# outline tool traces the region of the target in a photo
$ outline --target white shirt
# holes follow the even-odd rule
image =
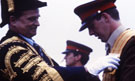
[[[110,45],[110,49],[112,49],[112,48],[114,44],[114,43],[121,33],[125,31],[127,28],[125,28],[125,27],[121,25],[121,26],[116,29],[111,35],[108,40],[106,44],[109,44]],[[108,47],[106,47],[106,49],[107,51]]]

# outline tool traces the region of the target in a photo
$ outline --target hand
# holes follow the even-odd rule
[[[117,69],[117,67],[119,64],[120,59],[118,58],[119,54],[110,54],[108,55],[98,59],[97,61],[91,63],[90,66],[86,66],[86,67],[88,71],[89,72],[94,75],[97,75],[105,69],[108,68]]]

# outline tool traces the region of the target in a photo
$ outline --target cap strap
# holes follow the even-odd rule
[[[14,4],[13,0],[7,0],[8,4],[8,12],[13,12],[14,10]]]

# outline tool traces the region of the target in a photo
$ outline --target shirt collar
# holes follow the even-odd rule
[[[31,39],[24,36],[20,34],[19,35],[26,40],[29,44],[33,46],[34,42],[35,41]]]
[[[127,29],[126,27],[125,29],[125,27],[121,25],[122,26],[120,26],[112,33],[107,42],[110,46],[110,48],[112,48],[116,39],[117,39],[119,35]]]

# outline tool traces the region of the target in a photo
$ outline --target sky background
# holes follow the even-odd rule
[[[40,12],[41,16],[39,20],[40,24],[40,27],[38,27],[37,35],[34,37],[32,38],[38,43],[45,49],[46,53],[62,66],[65,66],[65,61],[63,60],[64,56],[62,53],[65,50],[66,46],[66,41],[68,40],[72,40],[76,42],[81,43],[90,47],[94,50],[93,51],[90,55],[90,59],[89,63],[90,63],[105,55],[105,44],[95,37],[93,36],[89,36],[88,31],[87,29],[81,32],[78,31],[81,25],[81,22],[78,16],[74,14],[74,8],[81,4],[91,1],[92,0],[41,0],[48,2],[48,6],[41,9],[40,8]],[[135,0],[117,0],[116,3],[118,9],[120,14],[121,21],[125,27],[135,28],[135,4]],[[8,28],[6,25],[4,28],[0,28],[0,38],[5,35],[5,34],[8,29]]]

